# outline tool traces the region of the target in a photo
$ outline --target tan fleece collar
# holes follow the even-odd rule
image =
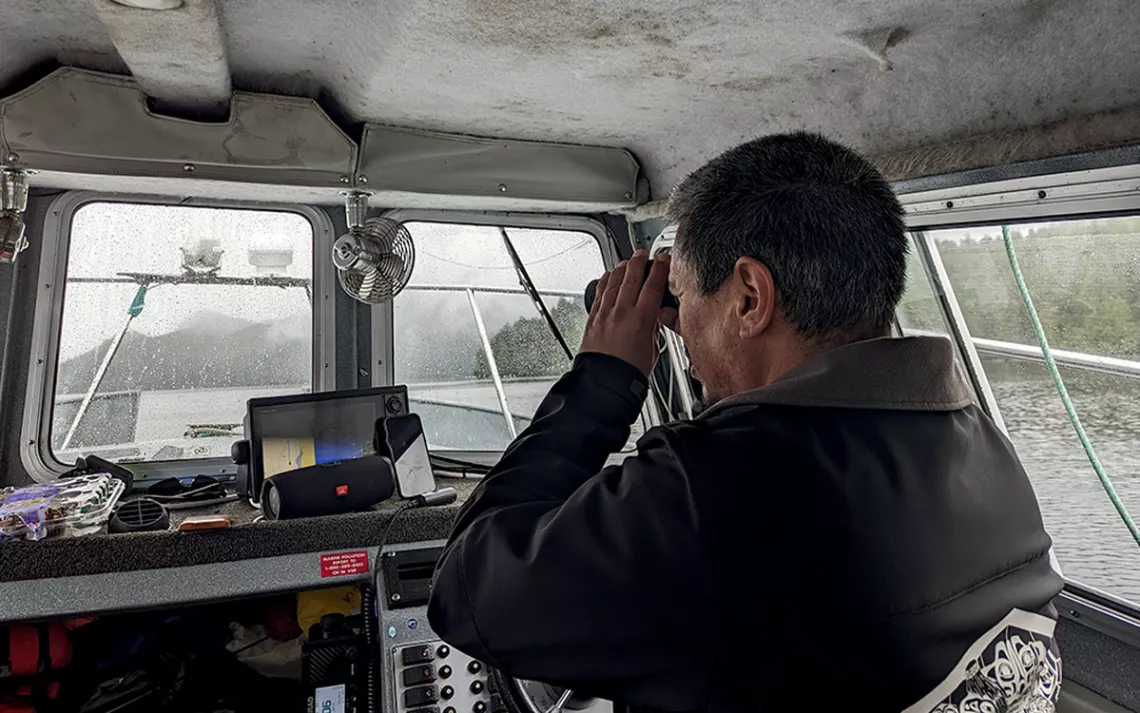
[[[755,404],[929,411],[948,411],[961,409],[973,402],[972,391],[962,377],[955,361],[952,343],[943,337],[886,337],[857,342],[826,351],[798,365],[767,386],[733,395],[713,405],[700,415],[704,417],[730,407]]]

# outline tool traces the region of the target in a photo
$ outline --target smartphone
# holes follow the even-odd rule
[[[389,457],[394,464],[398,494],[403,498],[410,498],[434,491],[436,486],[426,441],[419,414],[405,414],[381,419],[377,422],[376,431],[377,436],[375,445],[377,454]]]
[[[599,280],[592,280],[586,287],[584,295],[584,299],[585,309],[587,313],[591,310],[593,302],[595,301]],[[662,300],[661,307],[677,309],[679,305],[678,299],[669,290],[667,285]],[[645,275],[643,279],[643,285],[648,276],[653,264],[652,260],[646,262]]]

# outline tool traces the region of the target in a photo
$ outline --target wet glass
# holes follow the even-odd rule
[[[1140,604],[1140,552],[1101,486],[1077,438],[1043,362],[1018,360],[1000,354],[1002,343],[1033,346],[1037,343],[1012,276],[999,225],[931,231],[1011,438],[1033,484],[1060,563],[1067,578]],[[1010,227],[1019,262],[1052,349],[1133,361],[1140,370],[1140,216],[1025,223]],[[1135,518],[1140,512],[1140,378],[1062,367],[1060,371],[1085,429],[1119,495]]]
[[[516,430],[523,430],[553,383],[570,367],[569,359],[522,288],[497,226],[411,222],[406,224],[416,243],[416,265],[408,287],[394,302],[395,380],[408,385],[413,408],[421,411],[430,446],[437,449],[502,451],[511,440],[476,317],[481,321]],[[579,231],[507,228],[508,236],[573,354],[578,350],[586,317],[582,295],[585,285],[605,272],[600,246],[593,235]],[[634,437],[645,430],[637,423]]]
[[[72,219],[50,440],[54,457],[67,464],[79,455],[96,454],[123,462],[228,457],[230,445],[239,436],[248,398],[311,391],[313,386],[311,297],[313,230],[307,218],[290,212],[99,202],[79,208]]]
[[[906,287],[896,312],[899,326],[903,335],[920,334],[947,334],[940,306],[936,299],[930,282],[921,263],[913,238],[909,238],[910,243],[906,261]]]

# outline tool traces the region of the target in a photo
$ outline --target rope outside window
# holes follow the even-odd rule
[[[1061,399],[1070,422],[1101,484],[1120,517],[1129,530],[1137,544],[1140,545],[1140,531],[1112,484],[1102,465],[1073,405],[1049,346],[1042,324],[1019,265],[1008,225],[1002,225],[1001,229],[1007,255],[1017,288],[1022,298],[1036,338],[1041,349],[1050,376]]]

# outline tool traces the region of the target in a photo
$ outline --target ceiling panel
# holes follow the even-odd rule
[[[818,129],[873,154],[964,135],[1027,126],[1140,103],[1140,63],[1135,60],[1140,17],[1133,0],[867,0],[838,3],[831,0],[770,0],[766,2],[609,1],[568,3],[563,0],[385,0],[221,0],[220,5],[235,89],[321,96],[348,119],[491,136],[623,146],[636,153],[659,196],[700,162],[740,141],[767,132],[797,128]],[[56,54],[81,67],[117,61],[103,31],[85,2],[46,1],[0,0],[0,82],[18,67]],[[893,71],[858,45],[861,37],[881,43],[889,34],[897,44],[885,51]]]

